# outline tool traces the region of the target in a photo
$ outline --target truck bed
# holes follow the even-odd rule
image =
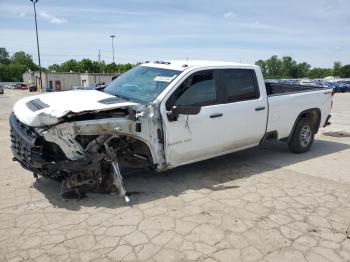
[[[267,90],[269,109],[267,132],[277,131],[279,139],[285,138],[289,136],[295,122],[298,117],[298,115],[306,110],[313,109],[318,109],[320,112],[320,126],[323,126],[330,112],[331,105],[332,89],[323,87],[301,85],[269,83],[265,84]]]
[[[274,95],[278,95],[292,93],[306,92],[310,91],[323,90],[327,89],[327,88],[319,86],[303,85],[292,84],[288,84],[274,83],[266,82],[265,84],[268,97],[269,96]]]

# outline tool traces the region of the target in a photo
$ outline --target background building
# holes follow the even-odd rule
[[[104,83],[107,84],[112,81],[112,77],[116,75],[115,73],[87,73],[65,72],[42,72],[42,76],[43,90],[49,89],[52,91],[63,91],[70,90],[74,87],[80,86],[84,87],[88,87],[93,84],[100,84]],[[36,86],[38,90],[41,90],[39,72],[30,71],[23,73],[23,82],[29,86]]]
[[[83,87],[87,87],[91,85],[92,84],[107,84],[112,81],[112,77],[116,75],[117,74],[111,73],[81,73],[80,76],[80,81],[81,79],[80,85]]]

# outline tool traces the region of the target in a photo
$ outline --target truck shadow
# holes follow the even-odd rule
[[[294,154],[289,151],[286,144],[278,141],[271,142],[267,144],[254,148],[185,166],[174,169],[161,174],[147,171],[136,171],[125,175],[125,186],[130,195],[131,200],[129,205],[133,205],[155,201],[166,198],[175,197],[190,191],[217,191],[238,188],[237,180],[256,175],[266,172],[281,169],[297,163],[314,159],[338,152],[346,150],[350,148],[350,144],[321,140],[316,140],[310,152],[303,154]],[[45,196],[53,206],[73,210],[79,210],[83,207],[95,207],[116,208],[128,205],[120,198],[118,194],[101,194],[87,193],[88,197],[79,200],[73,199],[71,200],[63,199],[60,193],[60,186],[57,182],[42,178],[32,185]]]

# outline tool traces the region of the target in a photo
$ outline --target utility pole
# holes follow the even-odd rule
[[[100,51],[99,49],[98,56],[99,70],[99,86],[101,84],[100,80],[101,66],[100,58],[101,56]]]
[[[33,3],[34,7],[35,21],[36,34],[37,46],[38,59],[39,65],[39,69],[40,85],[40,92],[43,92],[42,77],[41,67],[40,54],[39,42],[38,33],[37,22],[36,7],[36,3],[40,0],[29,0]]]
[[[113,63],[115,63],[114,54],[114,41],[115,35],[110,35],[110,36],[112,40],[112,47],[113,59]]]

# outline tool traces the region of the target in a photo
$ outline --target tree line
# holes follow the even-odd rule
[[[281,58],[275,55],[270,58],[266,60],[259,60],[254,63],[261,68],[263,74],[266,79],[284,79],[309,78],[313,79],[318,78],[323,78],[329,76],[335,76],[345,78],[350,76],[350,65],[343,65],[339,62],[335,62],[332,68],[321,68],[317,67],[315,68],[311,68],[311,65],[305,62],[297,63],[292,57],[288,56],[284,56]]]
[[[32,57],[28,54],[22,51],[16,52],[10,57],[8,51],[4,48],[0,48],[0,81],[15,82],[22,81],[22,76],[25,71],[30,70],[34,71],[40,69],[33,61]]]
[[[127,71],[136,65],[134,64],[129,63],[125,64],[118,64],[114,63],[106,64],[105,61],[97,62],[99,61],[94,61],[85,58],[79,61],[78,61],[74,59],[71,59],[59,65],[60,64],[55,64],[48,66],[48,70],[50,71],[59,72],[69,72],[71,71],[76,72],[103,73],[101,72],[108,73],[122,73]]]
[[[275,55],[266,60],[259,60],[254,63],[260,67],[263,74],[266,79],[277,79],[300,78],[323,78],[329,76],[350,77],[350,65],[343,65],[339,62],[335,62],[332,68],[311,68],[311,65],[305,62],[299,63],[289,56],[284,56],[281,58]],[[22,51],[15,52],[11,57],[5,48],[0,48],[0,81],[16,82],[21,81],[23,73],[29,70],[34,71],[39,70],[39,66],[33,62],[32,56]],[[43,71],[66,72],[71,72],[108,73],[123,73],[138,64],[133,64],[129,63],[125,64],[107,63],[104,61],[99,62],[84,58],[80,61],[73,59],[71,59],[60,64],[54,64],[42,69]]]
[[[23,73],[29,70],[34,71],[39,70],[39,66],[34,63],[32,56],[22,51],[16,52],[11,56],[10,56],[8,51],[4,48],[0,48],[0,82],[18,82],[23,81]],[[49,71],[52,72],[75,72],[86,73],[84,72],[93,73],[124,73],[136,65],[129,63],[124,64],[120,64],[112,63],[109,64],[104,61],[99,62],[88,59],[83,59],[79,61],[71,59],[67,61],[60,64],[55,64],[51,65],[46,68],[40,68],[45,72]]]

